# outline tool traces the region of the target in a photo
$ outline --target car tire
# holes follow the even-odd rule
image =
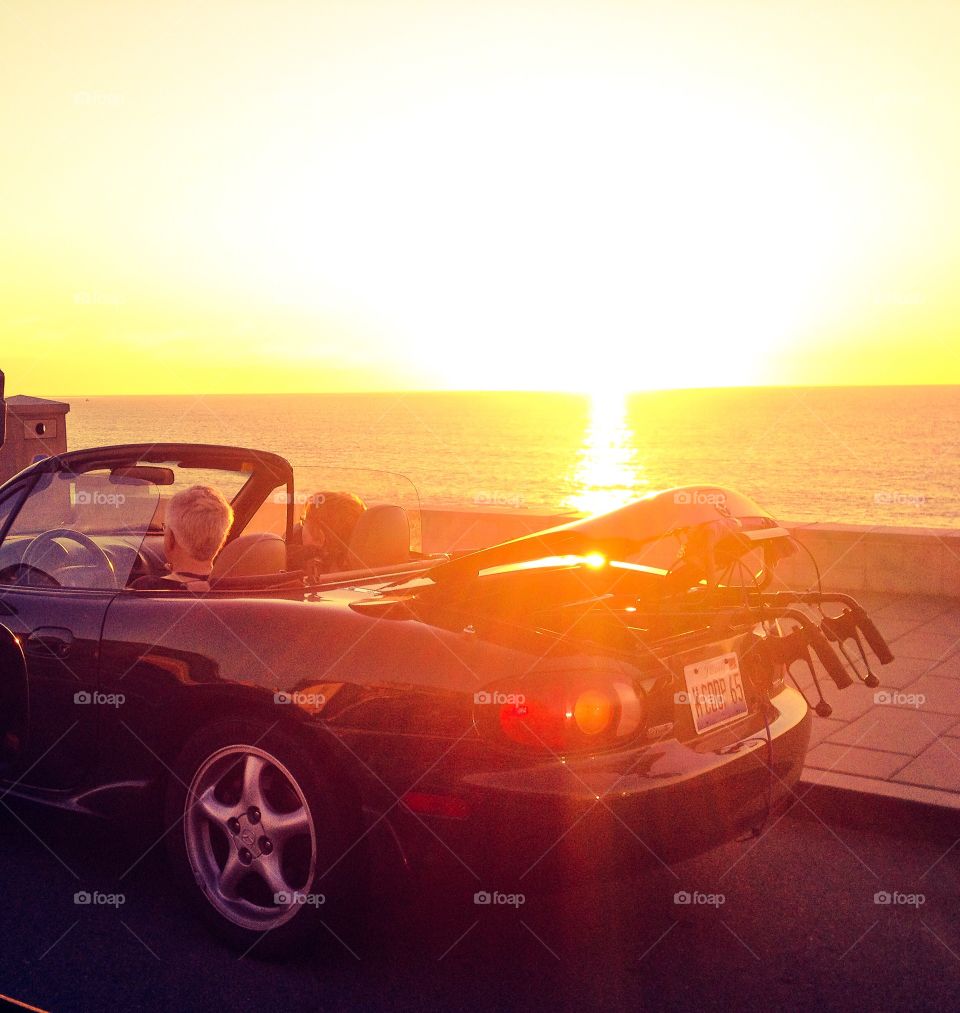
[[[363,907],[365,893],[359,812],[348,786],[321,754],[285,730],[245,719],[225,719],[199,729],[184,745],[168,780],[164,808],[167,851],[175,873],[213,932],[238,951],[256,956],[293,956],[316,938],[342,938],[325,924],[341,923]]]

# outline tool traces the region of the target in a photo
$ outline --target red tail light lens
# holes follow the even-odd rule
[[[634,736],[644,723],[645,712],[642,691],[627,681],[574,680],[559,677],[527,683],[507,693],[489,692],[477,694],[476,719],[481,730],[529,748],[559,753],[605,748]]]

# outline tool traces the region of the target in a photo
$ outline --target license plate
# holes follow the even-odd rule
[[[688,701],[697,734],[718,728],[747,714],[748,710],[737,653],[732,652],[689,664],[683,668]]]

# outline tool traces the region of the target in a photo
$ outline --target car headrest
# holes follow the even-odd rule
[[[350,541],[347,563],[348,568],[366,569],[410,561],[410,528],[408,518],[403,508],[395,505],[382,504],[370,507],[359,517]]]
[[[210,580],[215,581],[228,577],[240,577],[279,573],[286,568],[287,561],[286,544],[281,536],[270,533],[252,533],[239,536],[224,547],[215,560]]]

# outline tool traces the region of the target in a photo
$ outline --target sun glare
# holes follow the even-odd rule
[[[633,434],[629,427],[627,394],[608,391],[591,396],[589,425],[573,477],[575,486],[574,492],[563,502],[564,507],[590,514],[603,513],[625,505],[649,490],[643,467],[633,446]]]
[[[952,197],[929,182],[953,179],[960,149],[949,129],[952,93],[916,86],[935,131],[918,133],[916,109],[899,99],[895,45],[880,68],[844,53],[844,74],[863,74],[862,91],[877,101],[843,106],[819,93],[823,37],[816,32],[768,63],[724,62],[723,53],[750,51],[727,8],[702,9],[697,33],[679,8],[654,19],[624,4],[536,5],[492,3],[465,21],[460,5],[386,5],[373,25],[357,5],[324,8],[322,29],[305,0],[231,19],[226,5],[213,1],[187,37],[178,15],[151,16],[149,45],[135,3],[111,13],[111,38],[92,37],[85,3],[11,22],[5,56],[18,88],[7,97],[18,155],[0,167],[0,186],[19,196],[5,208],[5,332],[15,346],[3,363],[15,382],[78,392],[453,389],[615,391],[792,382],[841,382],[850,365],[809,353],[812,342],[833,350],[852,336],[884,351],[871,382],[902,382],[943,359],[939,334],[956,316],[949,269]],[[785,90],[779,59],[792,61],[796,91]],[[89,44],[42,48],[49,33]],[[24,351],[40,344],[47,354],[41,371]],[[766,18],[758,8],[743,16],[752,30]],[[70,173],[49,152],[70,149]],[[715,29],[727,49],[702,46]],[[187,355],[191,371],[170,365]]]
[[[808,325],[843,259],[839,222],[849,222],[853,199],[841,211],[808,147],[756,106],[730,110],[702,95],[694,99],[665,90],[624,92],[608,82],[557,78],[533,90],[467,93],[435,101],[357,139],[331,156],[325,145],[290,163],[285,186],[240,166],[230,185],[237,193],[256,193],[257,216],[229,216],[218,229],[234,232],[248,281],[312,312],[336,298],[375,333],[392,337],[424,373],[437,377],[441,386],[604,391],[763,382],[774,350]],[[390,174],[373,176],[360,167],[387,166]],[[642,129],[623,131],[617,123],[642,123]]]

